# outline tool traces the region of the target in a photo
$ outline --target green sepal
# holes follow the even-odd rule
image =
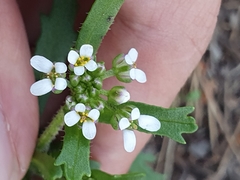
[[[64,172],[67,180],[78,180],[82,178],[82,177],[86,175],[86,176],[90,177],[91,173],[89,158],[90,152],[90,141],[85,138],[82,133],[82,130],[76,125],[72,127],[69,127],[65,126],[65,133],[62,151],[55,161],[55,165],[58,166],[63,165],[64,168]]]
[[[84,91],[84,92],[74,95],[74,98],[76,98],[77,102],[85,103],[89,101],[89,96],[88,91]]]
[[[76,87],[73,89],[74,93],[79,94],[84,93],[86,91],[86,87],[85,84],[82,83],[80,84]]]
[[[47,154],[46,153],[42,153],[38,151],[35,151],[31,161],[30,168],[33,169],[37,170],[45,180],[54,180],[62,177],[63,172],[62,171],[61,167],[57,166],[54,166],[55,159]]]
[[[99,94],[100,94],[98,89],[97,89],[92,86],[90,87],[88,87],[88,93],[90,97],[89,98],[93,99],[99,96]]]
[[[120,54],[118,55],[113,59],[112,64],[112,68],[117,69],[123,66],[126,66],[127,64],[124,57],[124,54]]]
[[[194,118],[188,115],[194,111],[194,107],[188,107],[170,108],[168,109],[164,108],[137,102],[129,102],[124,104],[117,107],[119,110],[123,107],[127,105],[133,105],[139,108],[141,114],[153,116],[159,120],[161,124],[161,128],[156,132],[150,132],[140,128],[136,129],[142,132],[149,133],[157,135],[166,136],[180,143],[184,144],[186,143],[183,137],[182,138],[182,133],[192,133],[196,131],[198,127],[196,123]],[[111,119],[114,114],[117,110],[115,112],[108,109],[109,108],[104,108],[104,113],[100,115],[99,121],[104,123],[111,124]]]
[[[132,173],[120,175],[111,175],[100,170],[94,169],[93,171],[92,169],[92,173],[91,177],[84,177],[83,180],[141,180],[144,176],[145,178],[145,174],[141,173]]]
[[[96,88],[100,90],[101,90],[103,85],[102,80],[100,77],[99,78],[95,78],[92,82],[92,85]]]
[[[74,74],[70,74],[72,75],[69,75],[69,79],[72,87],[77,87],[79,83],[81,78],[79,78],[81,77]]]
[[[81,79],[81,82],[86,84],[87,85],[91,85],[92,76],[87,73],[89,72],[85,72],[81,77],[80,75]]]
[[[132,80],[130,76],[130,70],[125,70],[127,71],[119,72],[120,71],[116,72],[115,71],[115,75],[118,80],[125,83],[129,83],[133,81]],[[126,67],[123,68],[128,69]]]
[[[110,120],[110,124],[112,125],[113,129],[118,130],[119,128],[119,127],[118,123],[120,119],[116,116],[118,115],[113,115]]]

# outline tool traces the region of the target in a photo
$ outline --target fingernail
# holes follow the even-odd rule
[[[0,106],[0,168],[1,166],[0,171],[1,179],[12,180],[16,175],[18,164],[16,160],[15,156],[13,152],[13,149],[11,145],[11,140],[9,134],[10,129],[10,125],[8,124]]]

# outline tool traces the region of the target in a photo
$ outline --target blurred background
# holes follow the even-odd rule
[[[156,159],[150,163],[155,171],[165,175],[165,178],[169,180],[240,180],[240,35],[240,0],[223,0],[222,3],[217,25],[212,39],[206,52],[201,61],[179,94],[172,106],[181,106],[190,105],[196,108],[193,115],[195,118],[199,127],[198,131],[190,135],[184,135],[187,143],[186,145],[179,144],[167,138],[155,137],[150,141],[144,152],[156,155]]]

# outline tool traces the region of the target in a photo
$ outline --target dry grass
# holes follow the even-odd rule
[[[195,134],[184,136],[188,145],[182,145],[174,142],[166,138],[156,137],[149,143],[155,145],[158,157],[155,166],[156,171],[162,173],[167,174],[169,180],[240,180],[240,35],[240,0],[224,0],[222,4],[218,22],[214,35],[209,47],[202,60],[180,93],[173,105],[179,106],[186,105],[194,105],[196,109],[193,115],[196,119],[199,129]],[[186,102],[185,97],[188,93],[193,91],[201,91],[201,96],[196,102]]]

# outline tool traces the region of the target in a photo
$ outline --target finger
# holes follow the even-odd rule
[[[25,173],[28,167],[30,159],[34,149],[38,126],[38,120],[37,99],[30,94],[29,89],[30,86],[33,81],[33,75],[32,70],[29,64],[30,55],[23,24],[15,0],[0,0],[0,42],[1,40],[0,51],[0,108],[0,152],[1,166],[0,173],[2,179],[21,179]]]
[[[140,84],[135,82],[125,85],[131,95],[131,100],[144,102],[165,107],[169,107],[174,98],[202,56],[209,42],[215,26],[220,3],[220,0],[189,0],[185,1],[171,0],[156,0],[146,1],[142,0],[137,2],[133,0],[126,0],[110,31],[104,39],[98,54],[98,59],[102,59],[106,60],[109,68],[113,57],[120,52],[127,52],[131,47],[135,47],[139,52],[139,56],[137,64],[138,68],[146,72],[148,81],[144,84]],[[92,146],[92,157],[101,163],[101,168],[106,171],[112,173],[123,173],[127,171],[131,163],[138,153],[143,147],[149,136],[141,133],[137,134],[137,147],[133,153],[126,153],[123,149],[121,132],[115,133],[108,125],[98,125],[97,134]],[[117,83],[116,79],[110,79],[104,86],[109,89]]]

